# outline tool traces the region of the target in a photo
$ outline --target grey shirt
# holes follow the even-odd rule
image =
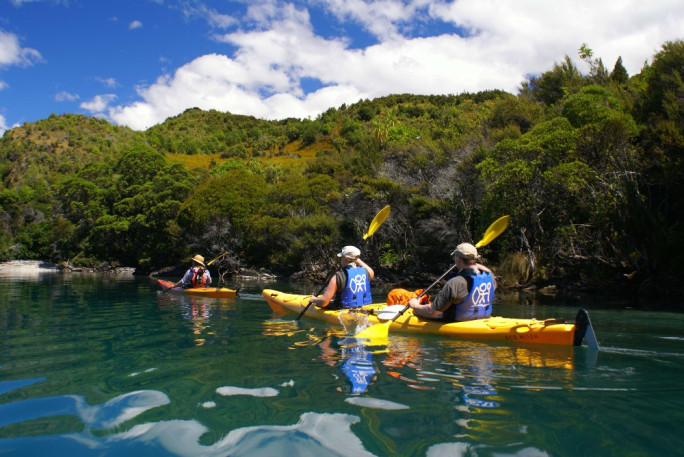
[[[452,305],[461,303],[469,294],[467,281],[464,277],[459,275],[454,277],[449,280],[434,299],[432,303],[432,309],[436,311],[444,312]],[[466,271],[470,270],[476,274],[480,272],[476,267],[471,267],[460,271]],[[494,288],[496,287],[496,283],[493,277],[492,278]]]

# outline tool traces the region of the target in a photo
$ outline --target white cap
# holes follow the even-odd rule
[[[353,246],[345,246],[340,253],[337,254],[338,257],[343,257],[351,259],[357,259],[360,255],[360,250],[357,248]]]
[[[466,260],[478,260],[479,256],[476,247],[469,243],[460,243],[452,253],[452,256],[456,255]]]

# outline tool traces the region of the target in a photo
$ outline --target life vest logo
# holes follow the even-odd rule
[[[472,298],[474,306],[485,307],[491,304],[491,293],[492,283],[482,283],[474,290]]]
[[[350,279],[349,286],[350,289],[353,293],[364,292],[368,289],[367,288],[366,275],[360,274]]]

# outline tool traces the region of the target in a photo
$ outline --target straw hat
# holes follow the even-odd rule
[[[192,258],[193,263],[194,262],[195,262],[204,267],[205,266],[204,261],[204,257],[198,254]]]

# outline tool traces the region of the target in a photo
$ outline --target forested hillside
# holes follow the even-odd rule
[[[142,133],[79,115],[57,115],[7,131],[0,141],[0,259],[41,259],[87,266],[107,262],[147,271],[184,262],[196,251],[210,259],[228,250],[230,254],[214,264],[219,274],[229,274],[241,267],[264,268],[285,274],[323,275],[336,261],[335,254],[343,244],[358,244],[376,212],[389,203],[392,215],[363,247],[364,257],[385,280],[443,272],[453,262],[448,253],[461,241],[478,241],[489,224],[504,214],[512,216],[508,230],[482,252],[506,286],[553,285],[577,290],[596,290],[607,295],[619,293],[664,294],[683,293],[683,252],[684,41],[665,43],[638,75],[628,75],[619,58],[610,70],[583,45],[579,53],[585,67],[578,69],[570,58],[553,64],[549,71],[522,83],[518,96],[499,91],[444,96],[394,95],[330,109],[315,119],[271,121],[193,108]]]

